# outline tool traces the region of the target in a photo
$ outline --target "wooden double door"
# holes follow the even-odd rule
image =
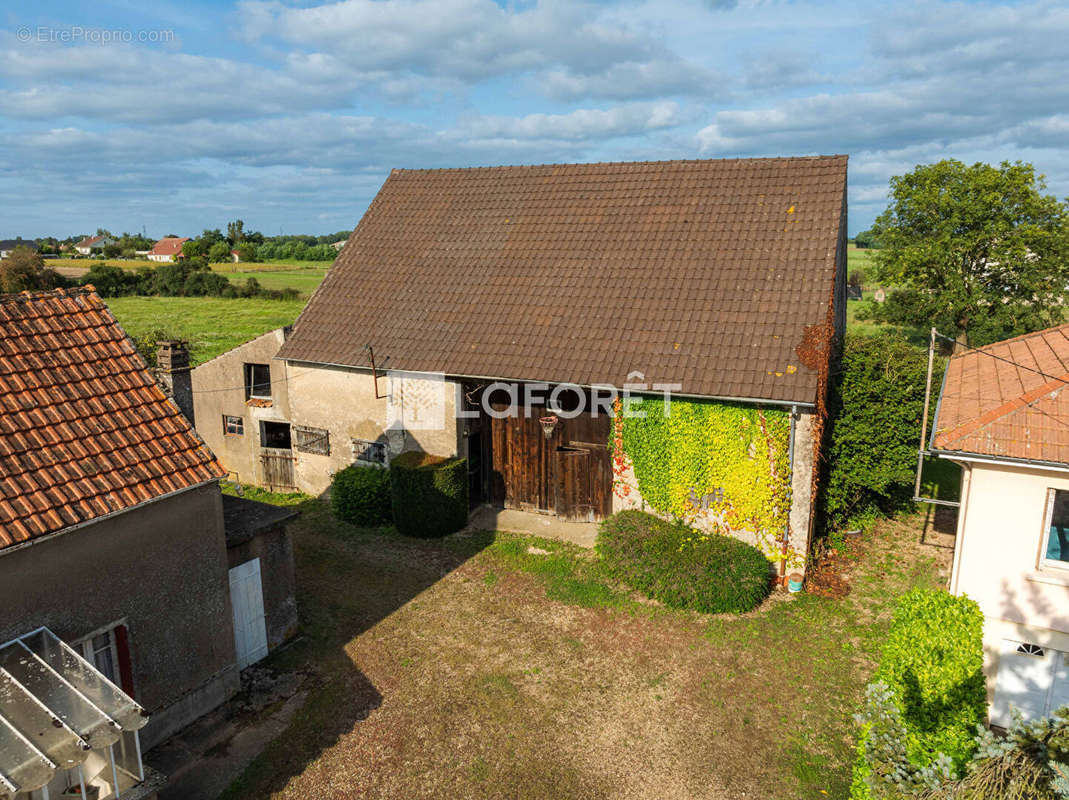
[[[525,414],[522,408],[517,414],[501,418],[490,418],[490,479],[491,499],[505,508],[550,513],[567,520],[588,522],[603,519],[612,513],[612,472],[608,441],[611,425],[611,418],[604,413],[597,416],[584,412],[572,418],[560,417],[550,437],[546,436],[538,418],[547,413],[538,407]]]

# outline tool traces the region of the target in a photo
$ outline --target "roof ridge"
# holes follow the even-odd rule
[[[96,295],[96,288],[91,284],[85,284],[80,286],[68,287],[60,287],[51,290],[25,291],[8,294],[0,294],[0,304],[9,303],[38,301],[63,297],[74,297],[88,295]]]
[[[846,160],[850,157],[846,154],[821,154],[819,155],[789,156],[734,157],[686,159],[669,159],[630,161],[626,160],[585,162],[551,162],[520,164],[499,164],[491,165],[419,168],[410,168],[398,167],[392,168],[390,174],[401,173],[427,173],[457,171],[468,171],[472,172],[505,169],[531,169],[547,167],[589,167],[634,166],[644,165],[657,166],[673,164],[705,164],[735,162],[740,163],[767,162],[818,161],[833,161]]]
[[[1014,343],[1028,340],[1035,337],[1040,337],[1051,334],[1055,332],[1060,332],[1064,337],[1066,334],[1064,329],[1069,328],[1069,321],[1058,325],[1052,326],[1041,330],[1023,334],[1010,338],[987,344],[980,347],[969,348],[961,353],[953,355],[951,359],[959,359],[977,353],[988,353],[994,348]]]

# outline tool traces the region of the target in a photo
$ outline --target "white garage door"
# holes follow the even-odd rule
[[[1007,728],[1013,719],[1011,709],[1016,708],[1028,719],[1046,716],[1056,709],[1069,702],[1069,654],[1030,643],[1010,640],[1003,640],[996,683],[995,696],[991,714],[991,723]]]
[[[260,565],[260,559],[256,558],[229,570],[229,579],[234,618],[234,628],[238,667],[243,668],[264,658],[268,652],[265,614],[264,609]]]

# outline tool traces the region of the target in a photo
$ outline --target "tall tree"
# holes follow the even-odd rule
[[[239,219],[227,224],[227,238],[232,246],[240,243],[245,240],[244,229],[244,225],[243,220]]]
[[[980,163],[969,166],[957,160],[945,160],[935,164],[918,166],[911,172],[891,179],[891,204],[876,220],[871,232],[880,245],[874,256],[878,277],[884,285],[897,287],[886,303],[873,309],[872,316],[883,321],[927,327],[933,324],[963,344],[977,345],[1049,327],[1062,321],[1069,276],[1069,204],[1043,192],[1047,185],[1031,164],[1004,162],[998,167]]]
[[[65,281],[58,273],[46,267],[43,258],[36,252],[27,247],[20,246],[15,248],[8,257],[0,260],[0,293],[12,293],[53,288],[64,285]]]

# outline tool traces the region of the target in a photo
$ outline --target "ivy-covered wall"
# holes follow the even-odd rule
[[[739,534],[756,544],[770,559],[778,561],[791,510],[792,480],[789,458],[790,412],[778,408],[706,401],[672,399],[666,417],[664,399],[648,397],[635,407],[647,412],[644,418],[623,415],[619,402],[612,437],[614,488],[618,507],[645,507],[666,517],[681,519],[702,530]],[[805,553],[789,546],[788,561],[794,567],[804,560]]]

